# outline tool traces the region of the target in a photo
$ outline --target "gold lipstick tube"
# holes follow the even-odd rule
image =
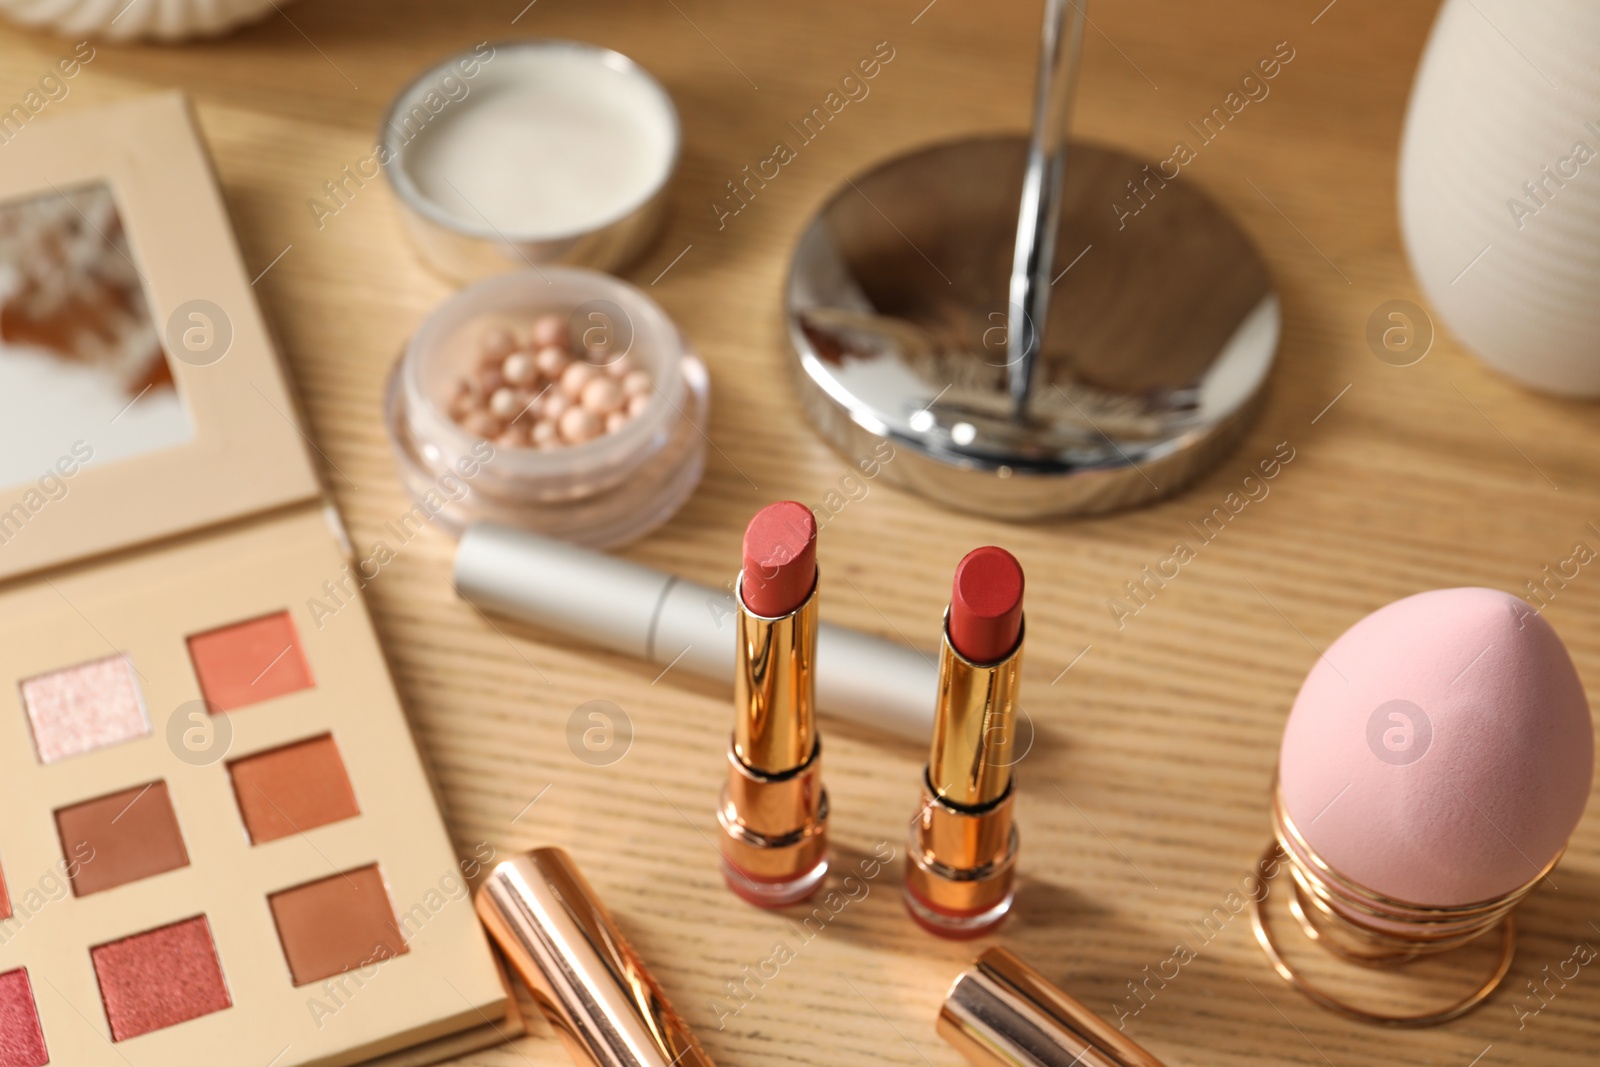
[[[713,1067],[712,1062],[674,1009],[568,855],[559,848],[541,848],[497,864],[475,897],[476,911],[579,1067]]]
[[[992,948],[986,951],[953,983],[936,1023],[937,1033],[976,1067],[1162,1067],[1159,1060],[1106,1020],[1049,982],[1044,976],[1006,949]]]
[[[983,665],[964,658],[949,641],[948,616],[941,650],[934,732],[921,803],[911,825],[905,888],[907,905],[914,919],[931,931],[947,937],[976,937],[995,927],[1009,911],[1014,897],[1014,865],[1019,841],[1013,818],[1017,699],[1020,685],[1023,639],[1020,633],[1014,650],[998,661]]]
[[[819,613],[816,586],[802,604],[789,614],[773,618],[753,614],[745,605],[740,577],[737,618],[738,649],[735,682],[735,725],[728,755],[728,780],[718,808],[724,874],[730,888],[744,899],[762,906],[775,907],[794,903],[813,893],[826,873],[828,799],[821,779],[820,739],[817,734],[814,701],[815,654]]]

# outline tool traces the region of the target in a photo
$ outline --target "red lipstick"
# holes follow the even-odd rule
[[[948,623],[950,641],[961,655],[975,663],[991,663],[1008,655],[1016,645],[1021,634],[1024,575],[1019,563],[1008,551],[995,546],[986,546],[971,551],[959,564],[955,573]]]
[[[922,803],[912,823],[904,896],[911,916],[928,931],[951,938],[977,937],[996,927],[1010,911],[1014,895],[1014,865],[1019,841],[1013,818],[1016,724],[1023,643],[1023,571],[1014,557],[1002,548],[990,546],[971,551],[957,566],[941,650],[933,739],[923,783]]]
[[[743,543],[743,567],[737,585],[735,723],[728,755],[728,781],[718,809],[725,881],[736,894],[753,903],[772,908],[794,903],[813,893],[826,873],[828,800],[820,776],[820,746],[815,717],[815,661],[818,629],[816,527],[811,510],[793,501],[773,504],[759,512],[748,526]]]

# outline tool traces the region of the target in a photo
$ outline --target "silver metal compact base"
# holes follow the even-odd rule
[[[1218,461],[1241,438],[1260,402],[1281,330],[1280,306],[1265,263],[1232,218],[1185,177],[1172,177],[1114,148],[1073,140],[1067,154],[1046,331],[1038,351],[1027,406],[1019,412],[1008,389],[1008,292],[1029,143],[1021,136],[995,136],[936,145],[896,158],[846,183],[807,226],[795,251],[786,293],[787,319],[802,402],[825,438],[850,459],[866,459],[887,440],[897,451],[882,476],[952,508],[1013,520],[1094,513],[1138,505],[1178,491]]]

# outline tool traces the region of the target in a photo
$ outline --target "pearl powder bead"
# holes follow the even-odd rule
[[[539,317],[535,322],[532,333],[533,338],[537,345],[542,346],[562,345],[566,340],[566,320],[560,315],[548,314]]]
[[[595,414],[582,407],[571,407],[560,417],[559,426],[561,438],[570,444],[578,444],[592,439],[600,431],[600,424]]]
[[[581,398],[584,407],[597,415],[603,415],[616,410],[622,404],[622,395],[617,383],[606,377],[595,377],[584,386]]]
[[[570,348],[568,320],[557,313],[538,316],[526,335],[500,324],[486,328],[478,339],[479,354],[468,371],[459,377],[447,409],[450,417],[468,433],[506,448],[561,449],[619,431],[648,407],[654,392],[652,376],[627,355],[611,357],[608,345],[591,347],[584,358],[575,358]]]
[[[524,352],[515,352],[506,358],[502,366],[502,373],[506,381],[514,385],[528,385],[535,381],[539,373],[532,356]]]
[[[503,359],[516,349],[517,344],[516,339],[510,331],[502,327],[495,327],[488,330],[482,335],[481,344],[481,352],[485,357],[498,360]]]
[[[534,365],[538,373],[548,378],[555,379],[559,377],[571,361],[570,357],[564,349],[556,346],[548,346],[538,350],[534,358]]]
[[[489,409],[491,413],[501,419],[509,419],[517,413],[520,407],[515,394],[510,388],[502,387],[495,391],[489,399]]]
[[[560,380],[561,388],[570,398],[577,399],[582,393],[585,387],[594,376],[595,372],[592,366],[581,361],[577,361],[570,364],[563,372]]]
[[[478,410],[469,414],[463,423],[463,428],[476,437],[487,440],[498,436],[499,430],[499,421],[486,411]]]
[[[633,370],[622,379],[621,388],[624,394],[629,397],[640,396],[648,396],[652,391],[652,382],[648,373],[641,370]]]

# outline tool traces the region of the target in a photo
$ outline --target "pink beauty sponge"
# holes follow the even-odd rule
[[[1570,657],[1554,629],[1523,600],[1486,587],[1428,591],[1393,603],[1360,620],[1329,647],[1308,674],[1289,716],[1280,753],[1280,785],[1289,815],[1309,845],[1338,873],[1379,894],[1422,906],[1453,906],[1495,899],[1528,882],[1563,850],[1585,808],[1594,772],[1593,732],[1588,702]]]

